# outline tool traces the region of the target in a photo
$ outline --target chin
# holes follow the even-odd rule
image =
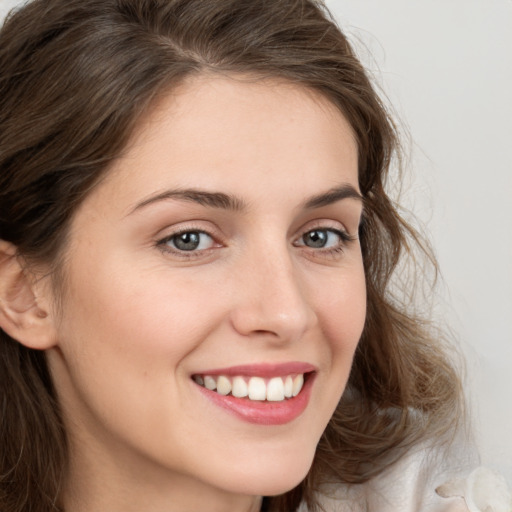
[[[282,477],[278,480],[276,479],[272,481],[264,482],[254,494],[261,496],[275,496],[283,494],[293,489],[301,483],[307,475],[309,471],[310,467],[308,467],[307,470],[301,473],[300,476],[296,475],[295,474],[293,478],[280,476]]]
[[[312,465],[314,454],[314,449],[311,454],[307,453],[294,454],[295,456],[289,458],[278,455],[267,460],[259,460],[257,466],[253,464],[252,468],[247,468],[246,472],[237,472],[237,475],[231,480],[231,484],[236,482],[237,492],[248,495],[271,496],[275,496],[288,492],[302,482],[307,475]],[[304,446],[297,449],[304,450]]]

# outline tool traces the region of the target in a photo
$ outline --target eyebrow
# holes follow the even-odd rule
[[[324,193],[309,198],[304,204],[304,208],[309,209],[313,209],[323,207],[348,198],[356,199],[362,202],[364,197],[356,190],[356,188],[349,184],[344,184],[342,185],[331,189]]]
[[[130,214],[140,209],[157,202],[170,199],[175,199],[193,202],[205,206],[238,212],[247,210],[247,203],[239,197],[221,192],[211,192],[193,188],[191,189],[178,189],[166,191],[146,199],[139,203],[131,210]],[[345,184],[331,189],[326,192],[316,195],[306,200],[301,206],[306,209],[313,209],[323,207],[348,198],[356,199],[360,201],[364,201],[361,195],[351,184]]]
[[[155,196],[149,198],[136,205],[134,209],[130,213],[149,205],[164,200],[175,199],[192,202],[205,206],[234,211],[240,211],[245,210],[247,206],[243,200],[235,196],[219,192],[212,192],[196,189],[177,189],[175,190],[169,190]]]

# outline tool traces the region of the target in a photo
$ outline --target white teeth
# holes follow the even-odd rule
[[[284,395],[287,399],[293,396],[293,379],[291,376],[287,376],[285,380],[284,387]]]
[[[277,402],[297,396],[303,388],[304,380],[304,374],[299,374],[295,376],[289,375],[285,377],[276,377],[270,378],[267,382],[264,378],[258,377],[250,377],[236,376],[233,378],[222,375],[217,376],[203,375],[194,375],[193,380],[199,385],[225,396],[230,394],[235,397],[239,398],[243,398],[247,397],[251,400],[260,401],[270,401]]]
[[[281,377],[271,378],[267,385],[266,396],[267,401],[283,401],[285,397],[284,390],[284,383]]]
[[[249,381],[248,388],[248,395],[251,400],[258,400],[262,401],[266,399],[266,385],[264,379],[259,377],[251,377]]]
[[[223,376],[219,376],[218,380],[217,381],[217,392],[222,395],[228,395],[231,391],[232,388],[230,380],[227,377]]]
[[[248,396],[248,388],[247,384],[243,378],[239,376],[238,376],[234,378],[233,382],[232,391],[232,395],[236,397],[241,398]]]
[[[215,379],[213,377],[209,376],[205,376],[204,379],[204,387],[210,390],[215,390],[217,385],[217,383]]]
[[[294,378],[293,383],[293,387],[292,396],[294,397],[298,395],[302,388],[304,383],[304,378],[303,374],[299,374]]]

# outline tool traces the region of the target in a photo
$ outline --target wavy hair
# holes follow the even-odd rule
[[[0,239],[11,242],[28,262],[44,262],[58,274],[70,223],[76,209],[122,151],[142,116],[149,111],[156,97],[178,86],[187,77],[205,72],[279,78],[319,92],[340,110],[353,128],[358,143],[360,188],[364,199],[364,214],[360,232],[367,287],[367,317],[347,388],[317,447],[314,462],[305,481],[286,494],[265,499],[265,509],[290,512],[303,500],[311,511],[318,509],[317,494],[324,482],[361,483],[380,473],[410,447],[428,439],[438,439],[452,430],[461,410],[461,384],[440,339],[407,303],[407,293],[400,295],[392,282],[402,258],[418,252],[436,266],[417,233],[404,221],[385,190],[399,147],[395,126],[348,41],[320,0],[34,0],[9,15],[0,33]],[[44,353],[26,348],[0,330],[0,509],[5,512],[54,512],[60,510],[60,487],[67,464],[66,435]]]

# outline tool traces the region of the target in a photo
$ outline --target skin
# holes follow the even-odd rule
[[[282,82],[200,76],[191,80],[159,101],[138,128],[126,151],[82,204],[73,220],[65,258],[63,299],[59,311],[54,311],[55,344],[47,352],[69,435],[72,461],[64,492],[66,509],[74,512],[121,511],[175,512],[259,510],[260,496],[283,493],[298,484],[309,470],[317,443],[344,389],[365,318],[365,285],[362,259],[357,233],[362,207],[360,199],[348,197],[320,207],[304,207],[305,202],[336,187],[349,185],[358,192],[356,143],[350,126],[337,109],[316,93]],[[244,421],[206,399],[190,376],[212,368],[293,361],[308,362],[317,368],[309,405],[299,417],[284,425],[257,425]],[[244,208],[226,209],[181,198],[151,200],[167,191],[191,188],[234,195]],[[170,237],[183,230],[204,232],[199,250],[179,253]],[[327,247],[308,247],[304,234],[320,228],[328,237]],[[349,233],[354,239],[346,242],[330,229]]]

